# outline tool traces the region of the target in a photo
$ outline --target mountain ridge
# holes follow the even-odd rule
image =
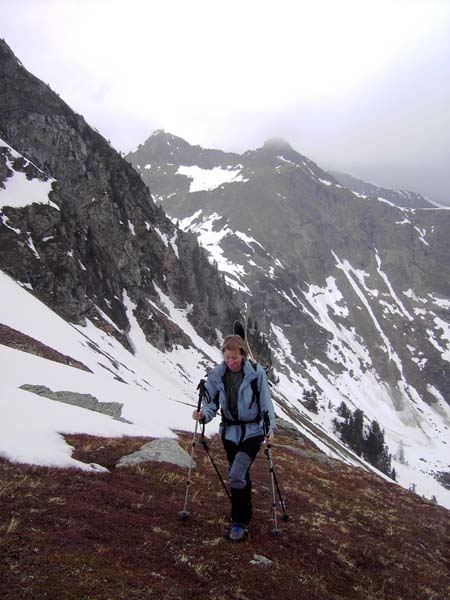
[[[332,414],[343,400],[353,409],[363,408],[367,425],[371,419],[379,419],[386,430],[391,456],[398,456],[401,439],[406,436],[421,438],[419,455],[432,463],[431,454],[444,452],[448,437],[450,389],[448,383],[450,337],[448,333],[450,294],[447,275],[450,257],[446,239],[450,224],[450,211],[397,207],[391,201],[366,199],[344,187],[314,163],[279,140],[226,161],[226,154],[211,154],[207,170],[204,163],[193,165],[188,145],[179,153],[173,147],[170,168],[162,162],[145,163],[138,151],[127,157],[152,189],[156,201],[181,228],[197,234],[200,241],[257,324],[256,332],[267,338],[283,390],[315,388],[321,401],[318,421],[329,431],[333,430]],[[152,146],[153,135],[140,147],[143,153]],[[394,460],[396,470],[403,468]],[[440,468],[446,470],[445,458]],[[159,143],[164,143],[161,131]]]
[[[328,171],[331,175],[343,185],[355,192],[369,197],[380,198],[392,202],[399,207],[412,208],[435,208],[438,206],[420,194],[406,190],[397,190],[375,185],[353,176],[339,171]]]

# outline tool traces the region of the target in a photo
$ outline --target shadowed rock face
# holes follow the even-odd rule
[[[195,232],[205,248],[213,253],[227,280],[249,306],[253,325],[249,328],[255,344],[261,331],[268,337],[277,369],[297,373],[314,388],[322,376],[336,388],[347,373],[351,379],[360,381],[371,372],[382,394],[394,405],[417,400],[416,394],[432,405],[439,399],[450,401],[450,381],[446,325],[449,321],[450,277],[449,210],[424,210],[401,208],[387,202],[356,195],[306,157],[298,153],[282,140],[269,140],[262,148],[239,155],[200,148],[159,130],[128,156],[144,181],[150,185],[159,204],[188,231]],[[344,395],[351,398],[352,390],[342,381]],[[216,184],[208,184],[213,172],[218,174]]]
[[[158,305],[160,301],[155,285],[178,306],[193,305],[189,318],[204,338],[215,342],[215,331],[228,323],[234,310],[231,294],[192,236],[177,229],[153,201],[149,190],[131,166],[94,130],[47,86],[25,70],[4,42],[0,40],[0,139],[0,188],[5,188],[10,178],[23,171],[30,180],[52,178],[48,204],[29,204],[21,208],[9,207],[2,201],[0,224],[0,268],[18,280],[31,285],[35,294],[70,322],[82,323],[88,317],[127,345],[126,333],[129,327],[124,300],[125,291],[135,307],[135,313],[150,341],[160,349],[171,348],[175,344],[190,345],[187,336],[148,303],[148,298]],[[104,315],[115,323],[115,329]]]

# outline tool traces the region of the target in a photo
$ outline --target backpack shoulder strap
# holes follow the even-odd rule
[[[258,385],[257,378],[256,378],[251,381],[251,386],[253,393],[254,397],[256,400],[259,412],[261,412],[260,405],[260,392],[258,388]],[[257,370],[257,363],[252,361],[250,361],[251,364],[256,373]]]

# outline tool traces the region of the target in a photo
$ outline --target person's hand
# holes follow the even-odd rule
[[[192,414],[192,418],[197,421],[201,421],[204,417],[204,415],[203,411],[199,410],[201,411],[194,411]]]
[[[273,445],[274,443],[274,434],[272,433],[265,437],[265,441],[266,445]]]

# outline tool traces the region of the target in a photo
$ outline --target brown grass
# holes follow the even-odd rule
[[[89,372],[93,372],[88,367],[79,361],[74,359],[70,356],[64,355],[39,341],[31,337],[4,324],[0,323],[0,343],[6,346],[60,363]]]
[[[283,534],[272,536],[273,520],[267,460],[261,452],[253,468],[255,510],[250,539],[241,545],[227,542],[229,503],[200,445],[196,449],[197,469],[193,471],[189,509],[191,517],[182,523],[177,514],[183,507],[187,469],[160,463],[148,463],[135,468],[113,469],[119,458],[139,448],[147,439],[102,439],[85,436],[69,436],[67,441],[76,448],[75,457],[86,462],[98,462],[112,470],[108,474],[97,474],[20,465],[0,461],[0,596],[3,600],[35,599],[68,600],[142,600],[146,599],[189,600],[280,600],[442,600],[450,596],[450,512],[371,474],[336,462],[331,466],[296,456],[287,449],[274,449],[275,468],[286,497],[290,522],[278,521]],[[209,444],[223,474],[227,473],[220,442],[216,437]],[[255,553],[274,561],[265,567],[249,564]],[[192,436],[183,434],[181,443],[189,451]]]

